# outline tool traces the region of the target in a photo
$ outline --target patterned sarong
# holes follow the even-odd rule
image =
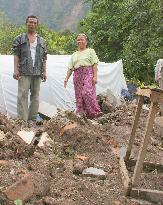
[[[75,93],[77,113],[82,113],[86,115],[87,117],[92,118],[96,117],[101,111],[96,98],[96,89],[95,85],[92,84],[93,74],[93,68],[91,67],[81,67],[79,68],[74,70],[74,79],[73,77]]]

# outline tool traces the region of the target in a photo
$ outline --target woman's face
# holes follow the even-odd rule
[[[86,37],[82,35],[78,35],[78,36],[76,40],[78,47],[78,48],[83,49],[85,49],[87,46],[87,41]]]

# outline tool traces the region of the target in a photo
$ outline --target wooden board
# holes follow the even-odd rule
[[[163,191],[155,190],[146,189],[142,189],[132,188],[131,193],[130,191],[130,196],[134,198],[140,199],[148,201],[155,203],[162,203],[163,201]]]
[[[158,109],[157,104],[152,102],[151,104],[149,113],[146,127],[145,131],[145,135],[143,140],[141,144],[141,148],[140,148],[137,161],[134,172],[132,182],[133,186],[137,184],[139,180],[140,176],[143,166],[143,164],[147,148],[148,144],[150,140],[150,136],[153,126],[154,119]]]
[[[138,89],[136,93],[137,95],[141,96],[145,96],[150,98],[151,92],[151,90],[149,89]]]
[[[131,187],[130,188],[131,182],[131,181],[128,174],[128,170],[127,170],[125,162],[123,158],[120,158],[119,163],[120,167],[120,171],[122,179],[123,184],[125,189],[125,194],[126,196],[130,195],[130,191]]]
[[[134,121],[132,127],[131,136],[130,136],[127,148],[125,159],[126,163],[128,161],[131,153],[132,146],[134,141],[136,130],[138,123],[140,115],[144,100],[143,96],[139,96],[138,100],[138,104],[135,115]]]
[[[161,172],[163,172],[163,164],[161,164],[150,162],[144,161],[143,164],[143,170],[146,171],[147,169],[148,173],[150,169],[151,171],[156,169]],[[126,167],[130,167],[135,166],[137,161],[133,159],[129,159],[129,160],[126,165],[128,166]]]

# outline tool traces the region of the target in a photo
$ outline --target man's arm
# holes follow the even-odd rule
[[[42,78],[43,82],[45,82],[47,78],[46,71],[46,60],[44,60],[42,68]]]
[[[19,57],[15,55],[14,56],[14,72],[13,77],[14,79],[19,80],[20,76],[19,69]]]
[[[43,42],[44,48],[43,62],[42,69],[42,74],[41,79],[42,77],[43,82],[45,82],[47,78],[46,72],[46,68],[47,54],[47,47],[44,39],[42,38],[41,38]]]

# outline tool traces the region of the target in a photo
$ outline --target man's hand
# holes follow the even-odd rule
[[[93,85],[97,84],[97,77],[93,77],[92,82]]]
[[[13,78],[17,80],[19,80],[20,76],[20,75],[19,71],[15,71],[13,75]]]
[[[43,82],[45,82],[47,78],[45,70],[43,73],[42,71],[42,76],[41,77]]]

